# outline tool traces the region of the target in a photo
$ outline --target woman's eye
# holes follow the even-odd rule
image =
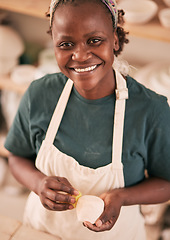
[[[90,39],[89,42],[89,44],[100,44],[101,43],[101,39]]]
[[[57,46],[63,49],[69,48],[73,46],[73,43],[69,42],[63,42],[61,43]]]

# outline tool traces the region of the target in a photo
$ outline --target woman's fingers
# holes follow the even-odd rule
[[[104,231],[109,230],[113,227],[117,220],[119,216],[121,207],[121,201],[119,201],[119,199],[117,195],[117,190],[112,190],[110,191],[105,193],[100,196],[103,200],[105,204],[105,207],[103,212],[100,217],[96,220],[95,224],[92,224],[88,222],[84,222],[84,225],[89,229],[96,232],[100,232]]]
[[[101,225],[108,224],[108,225],[112,224],[114,225],[118,217],[120,212],[120,207],[119,209],[115,209],[115,206],[109,205],[107,206],[105,206],[105,210],[104,211],[99,218],[95,223],[96,226],[100,227]]]
[[[74,208],[71,204],[65,203],[59,203],[52,201],[49,199],[45,199],[44,203],[43,201],[43,206],[49,210],[55,211],[59,211],[70,210]]]
[[[76,199],[75,201],[75,197],[73,197],[70,195],[66,193],[62,192],[58,192],[51,189],[47,189],[45,196],[47,198],[51,200],[52,201],[59,203],[71,203],[71,204],[75,203]]]
[[[71,196],[74,195],[78,195],[79,193],[78,191],[73,188],[66,178],[51,176],[53,177],[45,177],[42,182],[40,187],[39,194],[40,199],[44,207],[50,210],[57,211],[61,211],[71,209],[73,209],[72,203],[73,205],[76,201],[75,197]]]
[[[45,188],[52,189],[58,191],[65,192],[71,195],[78,195],[79,193],[78,191],[73,188],[71,184],[70,184],[66,178],[56,177],[49,177],[47,178],[46,179],[44,183],[45,187]]]
[[[111,216],[110,212],[109,215],[106,210],[106,212],[104,211],[102,215],[96,220],[95,224],[93,224],[89,222],[85,222],[83,223],[85,227],[86,226],[89,229],[96,232],[100,232],[104,231],[109,230],[113,227],[117,219],[116,217]]]
[[[118,217],[117,215],[117,217],[115,216],[114,218],[113,213],[111,214],[112,211],[107,210],[109,211],[104,211],[102,215],[96,220],[95,224],[91,224],[90,222],[84,222],[84,225],[89,229],[96,232],[100,232],[108,230],[110,230],[114,225],[115,224]]]
[[[83,223],[85,227],[86,226],[89,230],[91,230],[95,232],[100,232],[104,231],[109,230],[113,227],[116,221],[115,219],[115,221],[111,220],[108,221],[104,223],[101,222],[97,227],[96,224],[92,224],[89,222],[85,222]]]

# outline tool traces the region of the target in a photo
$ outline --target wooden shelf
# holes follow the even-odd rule
[[[45,18],[45,11],[46,13],[50,4],[50,0],[29,0],[25,1],[21,0],[0,0],[0,8],[3,9],[28,15],[37,17],[41,18]],[[160,23],[160,22],[157,15],[154,20],[146,24],[140,25],[125,24],[125,28],[128,32],[129,30],[130,35],[145,38],[162,41],[170,42],[170,33],[169,29],[164,28]],[[158,0],[154,0],[159,6],[159,11],[163,8],[167,7],[163,2],[163,1]]]
[[[134,24],[125,24],[124,27],[129,33],[130,35],[142,38],[146,38],[154,40],[169,42],[170,42],[170,29],[163,27],[161,24],[157,14],[154,19],[149,22],[145,24],[140,25]],[[162,2],[164,1],[156,0],[154,1],[159,5],[158,14],[160,10],[168,7]]]
[[[19,94],[23,95],[27,88],[28,88],[28,84],[17,84],[11,80],[9,76],[0,76],[0,89],[3,90],[13,91],[18,93]]]
[[[161,26],[161,25],[158,18],[155,18],[150,22],[144,25],[139,25],[125,24],[124,27],[126,31],[128,31],[131,36],[139,37],[141,38],[145,38],[153,40],[163,41],[166,42],[170,42],[170,30],[167,29]]]
[[[50,0],[25,0],[27,1],[21,0],[0,0],[0,9],[3,9],[15,12],[24,14],[41,18],[45,18],[45,14],[47,11],[50,4]]]

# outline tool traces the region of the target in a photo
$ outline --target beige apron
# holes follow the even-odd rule
[[[128,91],[126,87],[126,82],[120,73],[116,72],[116,83],[117,85],[114,124],[113,139],[112,162],[108,165],[94,169],[79,165],[79,163],[73,158],[59,151],[53,144],[57,132],[62,118],[74,83],[69,79],[66,84],[57,105],[47,131],[46,137],[42,144],[36,160],[36,166],[40,171],[49,176],[58,176],[67,178],[74,188],[78,189],[83,195],[88,194],[99,196],[101,194],[111,189],[124,187],[124,183],[123,166],[121,162],[122,152],[122,144],[124,123],[125,101],[128,97]],[[77,221],[76,211],[75,209],[61,212],[54,211],[50,211],[44,208],[40,201],[39,197],[35,193],[31,192],[26,206],[24,219],[25,223],[37,229],[51,233],[58,237],[57,239],[68,240],[109,240],[113,239],[118,240],[145,240],[144,222],[139,210],[139,205],[124,207],[122,207],[120,215],[114,227],[109,231],[98,233],[89,230],[81,223]]]

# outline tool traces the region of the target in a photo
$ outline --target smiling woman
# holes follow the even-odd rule
[[[123,50],[123,44],[127,42],[126,34],[120,24],[123,20],[123,11],[118,11],[115,0],[52,0],[50,8],[50,32],[52,37],[56,59],[60,68],[61,72],[46,76],[41,79],[32,82],[21,102],[13,124],[6,139],[5,147],[11,152],[9,159],[9,166],[16,179],[32,191],[27,202],[24,218],[24,223],[35,228],[52,234],[64,240],[96,240],[111,239],[145,240],[144,222],[139,209],[139,204],[153,204],[167,201],[170,197],[170,177],[169,173],[170,163],[170,153],[169,149],[170,141],[170,113],[167,99],[147,89],[129,76],[124,76],[112,67],[116,56]],[[105,205],[102,214],[92,222],[88,222],[89,216],[84,220],[83,224],[79,222],[74,207],[79,206],[83,207],[81,195],[92,195]],[[148,173],[148,179],[145,178],[145,169]],[[97,214],[99,209],[93,209]],[[96,208],[97,204],[93,203]]]
[[[79,94],[88,99],[95,99],[107,96],[114,92],[115,87],[113,83],[114,76],[112,66],[114,59],[114,51],[119,49],[118,37],[115,31],[114,32],[111,17],[107,15],[105,8],[101,7],[102,4],[91,3],[86,1],[79,4],[72,4],[59,6],[56,10],[53,18],[52,31],[52,35],[56,59],[61,70],[67,77],[73,80],[75,87]],[[64,14],[70,13],[66,19]],[[94,11],[98,12],[97,13],[94,19]]]

